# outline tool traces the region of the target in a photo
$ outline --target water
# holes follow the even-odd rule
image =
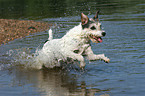
[[[59,68],[48,70],[49,69],[39,70],[33,70],[30,68],[25,68],[22,64],[30,64],[31,58],[33,58],[34,54],[37,49],[41,49],[45,41],[48,37],[47,32],[36,33],[21,39],[14,40],[5,45],[0,46],[0,94],[3,96],[44,96],[65,96],[69,95],[82,96],[94,96],[92,95],[99,96],[144,96],[145,92],[145,88],[144,84],[145,74],[145,36],[144,29],[145,31],[145,0],[102,0],[104,1],[96,0],[87,1],[83,0],[65,0],[61,1],[47,0],[21,0],[21,2],[17,0],[2,0],[0,3],[1,5],[0,18],[4,18],[32,20],[42,21],[49,22],[54,24],[54,38],[61,38],[66,32],[67,30],[80,23],[80,13],[83,12],[90,15],[88,16],[93,18],[93,14],[100,8],[101,12],[99,16],[103,26],[107,34],[103,39],[103,42],[99,44],[92,44],[92,48],[95,54],[105,53],[112,61],[108,64],[101,61],[93,62],[87,62],[86,68],[83,72],[76,64],[68,66],[64,68]]]

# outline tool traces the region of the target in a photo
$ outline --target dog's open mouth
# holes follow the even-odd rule
[[[97,37],[93,36],[93,40],[94,39],[100,43],[102,42],[102,38],[101,37]]]
[[[101,37],[94,36],[90,36],[90,37],[92,41],[92,42],[101,43],[103,41]]]

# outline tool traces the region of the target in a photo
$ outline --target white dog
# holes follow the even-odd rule
[[[94,17],[94,18],[89,19],[86,15],[82,13],[81,16],[81,23],[68,31],[62,38],[58,39],[53,39],[52,35],[52,30],[49,30],[49,36],[50,34],[49,40],[45,43],[43,47],[39,52],[39,54],[36,59],[39,64],[38,68],[41,69],[43,66],[48,68],[52,68],[58,66],[60,66],[60,62],[64,61],[65,63],[70,57],[72,60],[76,60],[80,62],[80,68],[84,68],[86,64],[85,65],[84,57],[82,56],[86,56],[88,60],[99,60],[97,59],[103,60],[107,63],[111,60],[103,55],[105,54],[100,54],[98,55],[94,54],[92,50],[91,49],[90,40],[93,42],[97,43],[101,43],[102,41],[102,37],[106,35],[105,30],[104,32],[101,28],[101,23],[99,23],[98,16],[99,10]]]

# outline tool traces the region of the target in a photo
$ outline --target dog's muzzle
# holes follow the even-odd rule
[[[101,43],[103,41],[101,37],[105,36],[107,34],[104,32],[101,33],[102,36],[99,37],[99,36],[90,35],[90,38],[92,42],[97,43]]]

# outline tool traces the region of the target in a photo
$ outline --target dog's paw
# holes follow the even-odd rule
[[[108,63],[110,62],[110,60],[107,56],[106,58],[104,54],[100,54],[101,59],[105,62]]]
[[[105,63],[109,63],[110,61],[110,59],[106,57],[105,56],[104,61]]]
[[[84,69],[86,64],[84,63],[86,62],[80,62],[80,67],[83,71]]]

